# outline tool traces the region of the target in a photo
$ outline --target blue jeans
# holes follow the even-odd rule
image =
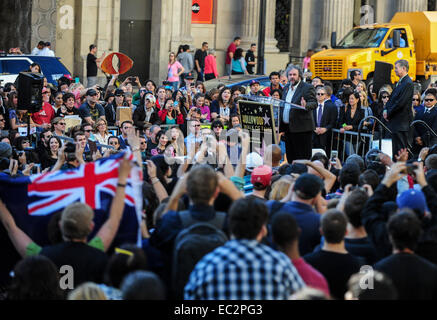
[[[180,81],[176,81],[174,82],[170,82],[170,86],[174,87],[173,88],[173,90],[174,92],[178,90],[179,82]]]

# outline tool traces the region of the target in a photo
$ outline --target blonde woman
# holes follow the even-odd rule
[[[107,300],[106,296],[102,290],[97,284],[90,282],[85,282],[79,286],[68,295],[68,300]]]
[[[270,193],[269,199],[272,200],[280,201],[286,197],[290,189],[293,185],[297,178],[289,175],[288,175],[281,178],[272,185],[272,189]]]
[[[107,121],[103,119],[99,118],[95,125],[95,133],[94,135],[97,140],[98,143],[107,145],[108,144],[108,140],[110,136],[110,135],[107,130]]]

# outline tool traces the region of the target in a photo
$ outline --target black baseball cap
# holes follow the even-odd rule
[[[315,175],[306,173],[300,175],[296,181],[293,188],[294,192],[298,193],[299,197],[305,200],[313,199],[323,190],[324,186],[323,180]]]
[[[124,91],[121,89],[116,89],[114,93],[115,96],[124,95]]]
[[[190,80],[194,80],[195,78],[193,74],[192,73],[188,73],[188,76],[187,74],[186,79]]]
[[[93,96],[97,95],[97,91],[94,89],[88,89],[86,93],[86,96]]]

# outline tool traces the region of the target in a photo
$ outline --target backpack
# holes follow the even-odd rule
[[[179,213],[182,222],[183,228],[177,236],[174,242],[172,269],[172,278],[173,294],[176,299],[183,299],[184,288],[196,264],[207,254],[211,252],[216,248],[223,245],[227,242],[228,238],[225,233],[221,230],[226,219],[226,213],[222,212],[216,212],[216,216],[213,220],[206,222],[200,222],[192,217],[190,211],[183,211]]]

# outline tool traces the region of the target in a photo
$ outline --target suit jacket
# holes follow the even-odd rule
[[[411,123],[413,119],[412,107],[412,99],[414,91],[413,83],[410,77],[407,74],[397,85],[391,95],[390,99],[387,103],[385,109],[387,110],[388,122],[389,128],[394,132],[405,131],[409,131]]]
[[[321,123],[320,127],[325,128],[329,131],[334,128],[336,127],[338,115],[338,112],[337,108],[333,102],[329,99],[324,102],[323,114],[322,115]],[[313,110],[313,114],[314,124],[316,128],[317,126],[317,115],[318,103],[316,109]]]
[[[139,105],[135,110],[133,114],[133,121],[135,126],[139,128],[143,128],[144,124],[145,124],[146,114],[144,106]],[[150,124],[159,124],[162,122],[161,121],[155,108],[149,120]]]
[[[434,131],[437,131],[437,106],[435,106],[431,109],[430,113],[425,112],[426,108],[423,109],[425,110],[420,110],[416,115],[415,120],[421,120],[428,124]],[[415,126],[415,137],[421,137],[425,142],[429,137],[430,141],[430,146],[431,146],[436,143],[437,143],[437,138],[436,138],[422,125],[419,124]]]
[[[289,118],[289,123],[288,125],[283,122],[283,113],[284,109],[281,107],[280,118],[280,132],[285,132],[298,133],[314,131],[315,129],[313,114],[312,110],[316,109],[318,105],[316,100],[315,91],[314,87],[310,84],[301,81],[297,87],[293,97],[291,103],[298,105],[301,105],[301,100],[303,96],[306,102],[306,110],[290,109]],[[282,95],[283,100],[285,101],[290,87],[290,83],[284,87]]]

